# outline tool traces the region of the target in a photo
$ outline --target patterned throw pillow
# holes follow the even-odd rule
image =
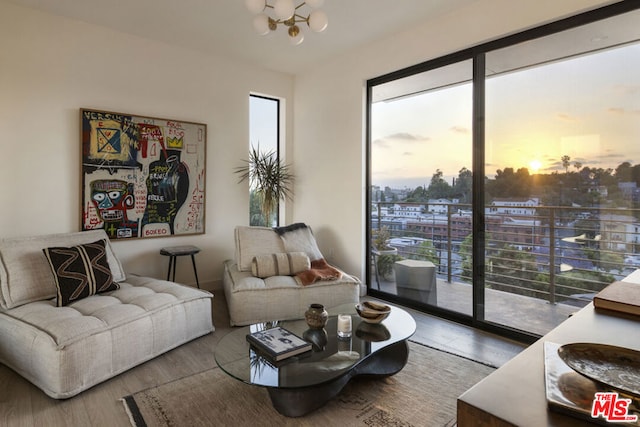
[[[108,263],[105,249],[106,243],[103,239],[95,242],[71,247],[54,247],[42,249],[53,272],[57,290],[57,306],[65,306],[77,300],[99,293],[119,289],[119,285],[113,281],[113,277]]]

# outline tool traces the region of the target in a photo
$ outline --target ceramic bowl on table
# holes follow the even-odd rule
[[[391,311],[391,307],[386,305],[374,302],[369,301],[365,301],[355,306],[357,312],[360,317],[364,322],[376,324],[381,322],[388,317]]]

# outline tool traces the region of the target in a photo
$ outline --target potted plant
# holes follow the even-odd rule
[[[388,242],[391,236],[388,226],[384,226],[379,229],[373,231],[373,247],[372,251],[374,255],[378,274],[387,280],[393,280],[393,266],[396,261],[404,259],[397,253],[397,249],[388,245]]]
[[[293,192],[292,188],[294,180],[294,176],[290,171],[290,165],[283,163],[278,157],[275,151],[271,151],[263,152],[257,147],[252,146],[250,151],[248,160],[242,160],[246,164],[236,168],[235,172],[240,175],[239,183],[249,179],[251,191],[258,199],[264,225],[269,226],[273,225],[273,219],[280,200],[293,199]]]

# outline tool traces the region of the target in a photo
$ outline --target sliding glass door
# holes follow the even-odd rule
[[[486,119],[485,156],[487,214],[485,224],[487,257],[485,277],[485,320],[540,334],[564,320],[578,308],[587,304],[604,286],[627,275],[635,267],[624,261],[638,251],[638,195],[640,183],[640,71],[640,12],[634,12],[489,52],[486,56],[485,109]],[[619,233],[608,233],[607,228],[618,229]]]
[[[552,25],[536,28],[368,81],[368,261],[371,267],[368,282],[370,294],[523,339],[531,339],[544,334],[591,301],[596,292],[640,267],[640,132],[640,5],[623,1]]]
[[[470,246],[463,244],[472,240],[471,226],[472,100],[472,65],[470,60],[464,60],[375,86],[371,90],[371,202],[370,215],[372,286],[383,293],[404,298],[415,304],[424,304],[470,315],[472,311],[470,259]]]

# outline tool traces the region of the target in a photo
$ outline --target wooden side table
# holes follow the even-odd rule
[[[165,256],[169,256],[169,264],[167,276],[167,280],[169,280],[173,271],[172,281],[175,281],[176,265],[177,257],[182,256],[191,256],[192,263],[197,286],[200,289],[196,266],[194,255],[200,252],[200,248],[190,245],[182,246],[166,247],[161,249],[160,254]]]

